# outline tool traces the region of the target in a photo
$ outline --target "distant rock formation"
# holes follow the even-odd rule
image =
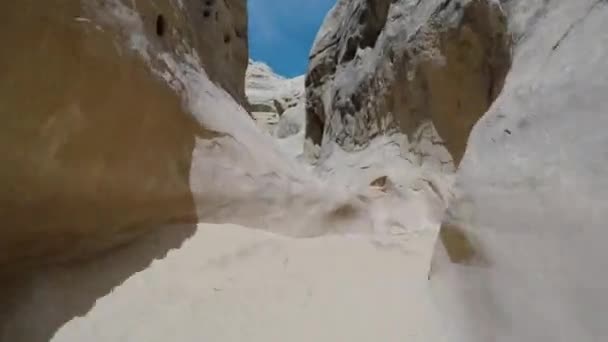
[[[431,0],[427,1],[392,0],[340,0],[327,16],[310,53],[310,63],[306,80],[307,148],[334,142],[349,151],[364,147],[378,134],[399,131],[408,135],[411,150],[419,149],[419,145],[429,142],[416,139],[422,127],[431,124],[431,133],[436,129],[441,138],[433,137],[433,144],[445,144],[457,164],[464,152],[468,135],[474,124],[489,107],[500,91],[510,64],[510,37],[507,33],[505,17],[498,4],[490,0],[456,1]]]
[[[286,111],[297,106],[304,99],[304,76],[287,79],[277,74],[267,65],[261,62],[249,60],[249,65],[246,74],[246,85],[245,90],[248,101],[248,108],[254,118],[260,126],[272,133],[273,133],[280,118]]]
[[[183,90],[184,84],[175,79],[176,63],[202,64],[210,78],[240,102],[245,103],[243,80],[247,63],[247,27],[245,0],[206,1],[182,0],[131,1],[69,0],[38,1],[24,0],[8,3],[3,8],[1,39],[9,48],[0,50],[0,166],[0,272],[23,269],[57,261],[83,257],[127,242],[150,227],[166,223],[193,222],[197,218],[190,187],[190,167],[195,140],[216,135],[184,109],[184,100],[175,90]]]

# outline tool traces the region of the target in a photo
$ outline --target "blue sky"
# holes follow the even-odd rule
[[[306,72],[309,51],[315,36],[326,14],[337,0],[248,0],[249,30],[249,48],[250,58],[267,63],[276,73],[289,77],[300,75]]]

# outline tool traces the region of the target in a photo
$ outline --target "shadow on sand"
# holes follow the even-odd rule
[[[130,276],[147,268],[154,260],[163,258],[173,249],[179,248],[195,231],[197,225],[191,224],[164,226],[129,244],[118,248],[92,259],[61,266],[57,266],[38,272],[27,279],[4,284],[5,288],[0,299],[0,342],[43,342],[50,341],[58,330],[73,318],[85,315],[94,305],[97,300],[112,292],[114,288],[126,281]]]

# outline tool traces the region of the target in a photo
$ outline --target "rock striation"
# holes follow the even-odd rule
[[[470,129],[489,107],[502,88],[505,76],[510,66],[510,37],[507,31],[505,16],[497,2],[488,0],[459,1],[367,0],[340,0],[327,16],[310,53],[310,63],[306,80],[307,146],[308,150],[334,142],[349,151],[365,147],[372,138],[380,134],[399,131],[409,136],[411,149],[416,149],[420,141],[415,138],[423,127],[433,126],[440,138],[434,137],[433,141],[445,145],[457,163],[463,154]]]

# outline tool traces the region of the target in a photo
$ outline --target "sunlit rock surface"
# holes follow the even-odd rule
[[[419,139],[421,127],[434,127],[441,138],[434,133],[432,139],[434,145],[444,145],[457,163],[462,156],[470,130],[479,117],[483,114],[500,91],[510,62],[510,39],[506,31],[505,17],[495,1],[477,0],[473,1],[355,0],[340,0],[328,14],[311,51],[309,68],[306,80],[307,149],[315,155],[314,146],[335,142],[346,150],[365,148],[372,138],[380,134],[400,131],[408,136],[412,150],[423,150],[421,154],[429,154],[421,145],[429,144],[427,138]],[[444,163],[451,162],[442,158]]]
[[[426,341],[437,333],[424,279],[428,266],[429,248],[445,208],[450,178],[404,159],[400,136],[380,137],[370,143],[370,149],[351,154],[339,150],[315,166],[304,162],[294,147],[302,136],[303,105],[286,109],[281,118],[292,118],[281,131],[285,138],[275,138],[262,132],[244,109],[228,70],[215,70],[214,54],[229,54],[242,32],[226,39],[225,30],[201,29],[197,20],[212,20],[243,14],[237,2],[82,0],[39,4],[28,1],[6,6],[8,28],[2,35],[14,50],[0,54],[5,77],[1,78],[2,152],[2,233],[0,317],[0,341],[168,340],[295,340],[271,327],[290,328],[302,340],[401,340],[404,335]],[[209,280],[235,282],[233,289],[210,306],[207,297],[228,288]],[[259,240],[268,240],[279,247],[258,258]],[[420,314],[404,325],[401,318],[414,306]],[[204,235],[209,222],[240,224],[236,226],[213,226],[217,231]],[[390,320],[376,314],[381,308],[391,311]],[[250,262],[230,269],[230,259]],[[212,38],[215,48],[200,43]],[[401,273],[405,262],[412,273]],[[381,186],[373,181],[379,178],[386,179]],[[310,284],[296,279],[316,279]],[[298,307],[309,307],[299,315]],[[274,250],[284,253],[275,259]],[[221,234],[234,228],[235,234]]]
[[[269,66],[264,63],[250,60],[246,75],[246,93],[249,104],[248,107],[253,117],[259,124],[262,128],[272,134],[274,134],[280,119],[284,113],[291,111],[303,101],[304,93],[304,76],[300,76],[293,78],[285,78],[275,73]],[[293,127],[289,128],[287,133],[284,126],[279,134],[282,139],[288,135],[295,134]],[[290,123],[294,123],[293,117]]]
[[[451,342],[495,342],[605,341],[608,333],[605,314],[608,310],[606,259],[608,207],[608,157],[605,152],[608,140],[605,128],[608,124],[607,108],[608,80],[608,7],[605,1],[590,0],[574,1],[562,0],[542,1],[502,1],[514,39],[514,59],[503,90],[489,111],[475,126],[457,176],[456,191],[457,200],[452,202],[440,234],[431,274],[432,285],[436,290],[438,307],[445,312]]]
[[[201,63],[209,72],[210,78],[233,95],[237,101],[244,101],[243,78],[247,61],[245,1],[217,1],[201,7],[201,1],[128,1],[74,0],[41,2],[25,0],[7,4],[3,9],[1,39],[11,47],[0,51],[0,117],[3,123],[0,127],[0,219],[3,223],[0,233],[0,269],[27,267],[56,260],[84,256],[128,241],[152,225],[180,222],[196,222],[197,217],[190,186],[190,169],[196,139],[206,139],[215,135],[184,108],[184,100],[177,92],[185,87],[175,80],[175,63]]]

